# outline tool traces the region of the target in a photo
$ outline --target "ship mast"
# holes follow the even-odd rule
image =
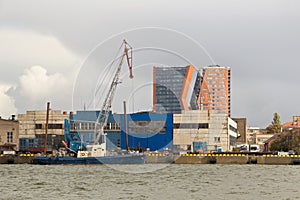
[[[44,143],[44,154],[45,156],[47,152],[47,148],[48,132],[48,128],[49,114],[50,106],[50,102],[47,102],[47,106],[46,117],[45,134]]]
[[[124,122],[125,130],[126,144],[126,150],[129,151],[128,142],[128,126],[127,122],[128,124],[127,119],[126,105],[126,101],[123,101],[124,111]]]

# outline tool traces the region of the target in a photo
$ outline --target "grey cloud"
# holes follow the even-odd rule
[[[236,117],[247,117],[250,124],[254,126],[265,126],[271,121],[273,112],[278,111],[282,116],[282,121],[291,121],[291,116],[300,112],[299,108],[294,106],[300,95],[296,92],[299,81],[297,75],[300,71],[298,60],[300,27],[298,25],[300,18],[298,1],[235,1],[174,1],[170,2],[152,1],[147,2],[135,1],[123,1],[91,2],[81,1],[75,3],[71,1],[60,1],[60,3],[31,1],[21,2],[2,1],[0,5],[0,29],[31,30],[39,34],[50,35],[59,39],[61,43],[81,57],[85,57],[92,48],[99,43],[112,35],[131,28],[147,26],[157,26],[171,28],[183,32],[202,43],[218,64],[232,67],[232,114]],[[200,50],[195,51],[183,39],[178,42],[165,42],[165,37],[156,36],[151,38],[147,32],[129,35],[129,40],[137,47],[145,45],[150,46],[164,45],[168,48],[180,52],[197,64],[199,68],[212,63]],[[158,62],[177,65],[175,60],[169,61],[170,57],[162,58],[158,55],[142,54],[137,53],[136,61],[137,65],[150,62]],[[89,61],[95,62],[95,66],[103,66],[107,62],[99,63],[99,55],[108,55],[118,47],[120,42],[116,40],[102,52]],[[148,74],[144,74],[143,70],[139,70],[136,77],[151,81],[150,69],[146,69]],[[24,66],[0,61],[1,67],[1,74],[10,69],[5,69],[1,66],[12,66],[16,68],[24,68]],[[8,73],[11,79],[18,79],[12,73]],[[120,90],[118,99],[124,96]],[[178,61],[181,66],[186,63]],[[98,71],[95,76],[102,73]],[[87,85],[92,87],[94,83]]]

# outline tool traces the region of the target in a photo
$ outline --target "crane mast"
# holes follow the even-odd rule
[[[124,46],[124,50],[119,64],[116,72],[115,73],[114,77],[110,85],[110,87],[102,106],[96,122],[95,131],[95,138],[94,143],[95,145],[99,144],[104,143],[104,146],[106,146],[106,134],[104,133],[104,129],[107,123],[110,110],[111,110],[112,103],[116,90],[117,86],[120,82],[119,80],[122,64],[123,66],[124,59],[126,56],[127,63],[129,70],[130,74],[129,76],[131,80],[133,78],[132,71],[132,47],[125,41],[127,40],[123,40],[123,42],[122,46]],[[103,136],[103,140],[101,141],[100,142],[101,136]]]

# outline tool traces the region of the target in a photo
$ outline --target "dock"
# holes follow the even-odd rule
[[[163,163],[178,164],[255,164],[278,165],[300,165],[300,155],[285,155],[263,154],[241,154],[223,153],[219,154],[215,153],[199,154],[186,154],[180,155],[157,153],[150,153],[146,155],[145,164],[159,164]],[[32,164],[35,156],[35,154],[6,155],[0,154],[0,164]]]

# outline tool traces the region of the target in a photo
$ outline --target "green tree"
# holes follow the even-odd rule
[[[279,133],[281,132],[281,128],[282,128],[280,117],[278,113],[276,113],[278,112],[274,113],[273,118],[273,120],[271,124],[266,128],[267,132],[268,133],[272,134]]]

